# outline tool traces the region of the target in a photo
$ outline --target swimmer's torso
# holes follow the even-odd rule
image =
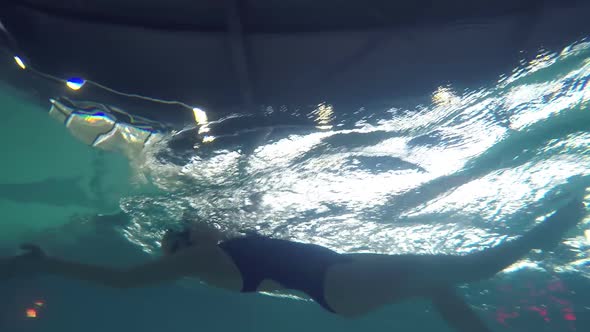
[[[249,236],[227,240],[218,245],[231,259],[239,271],[242,281],[241,292],[258,292],[262,283],[266,281],[272,281],[287,289],[304,292],[329,311],[333,311],[327,303],[324,296],[325,275],[328,268],[335,264],[347,262],[350,258],[320,246],[258,236]]]

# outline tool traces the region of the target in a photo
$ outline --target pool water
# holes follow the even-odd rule
[[[228,233],[253,231],[270,236],[320,244],[341,252],[465,254],[502,243],[525,232],[572,193],[583,194],[590,185],[590,43],[582,40],[556,53],[541,51],[534,60],[521,63],[511,72],[481,86],[459,89],[451,83],[414,99],[352,109],[327,102],[315,106],[264,105],[259,112],[222,117],[198,126],[187,124],[186,132],[201,132],[184,145],[186,137],[175,132],[150,141],[139,155],[123,155],[90,147],[77,140],[43,108],[7,86],[0,87],[2,171],[0,175],[0,211],[4,212],[0,240],[4,254],[12,254],[18,242],[33,240],[64,257],[121,266],[142,261],[158,253],[160,237],[167,228],[178,226],[185,220],[211,223]],[[121,292],[52,277],[1,284],[0,318],[1,331],[207,330],[286,331],[307,329],[348,331],[393,329],[419,331],[450,331],[425,300],[394,305],[354,322],[329,315],[311,302],[258,295],[234,295],[192,282]],[[587,217],[553,252],[535,251],[491,280],[461,287],[461,292],[495,331],[586,331],[590,326],[589,268],[590,230]],[[27,310],[35,310],[35,317],[27,317]]]

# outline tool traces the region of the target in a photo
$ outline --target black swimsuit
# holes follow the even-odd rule
[[[248,236],[231,239],[223,242],[218,245],[231,257],[241,273],[243,284],[241,292],[255,292],[264,279],[269,279],[275,281],[285,288],[302,291],[330,312],[334,312],[325,300],[324,291],[324,281],[327,268],[334,264],[348,262],[349,258],[324,247],[312,244],[307,244],[258,236]]]

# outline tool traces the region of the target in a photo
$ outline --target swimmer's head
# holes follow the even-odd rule
[[[203,222],[193,224],[192,226],[179,231],[170,229],[166,231],[161,242],[163,253],[167,255],[173,254],[182,249],[195,245],[215,245],[227,238],[221,231],[214,227]]]

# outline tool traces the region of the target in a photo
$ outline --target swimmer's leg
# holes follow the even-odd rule
[[[584,216],[586,212],[584,204],[579,200],[574,200],[559,209],[552,215],[519,238],[480,252],[464,256],[449,256],[439,255],[428,258],[429,262],[426,272],[439,276],[441,280],[447,284],[467,283],[489,278],[516,262],[533,249],[550,249],[557,245],[567,231],[578,223]]]
[[[449,325],[459,332],[486,332],[490,331],[483,322],[461,297],[457,295],[451,286],[443,286],[475,281],[489,278],[519,260],[531,250],[538,248],[548,249],[557,245],[567,231],[578,223],[585,215],[585,205],[578,200],[574,200],[561,208],[543,222],[519,238],[477,253],[465,256],[451,256],[441,255],[420,257],[423,269],[421,274],[427,278],[421,278],[425,285],[440,285],[429,289],[424,295],[432,300],[434,306]],[[427,281],[435,275],[437,280]]]
[[[491,332],[491,331],[473,310],[452,288],[448,287],[449,288],[440,288],[433,292],[432,297],[432,303],[439,313],[449,326],[453,328],[458,332]]]

